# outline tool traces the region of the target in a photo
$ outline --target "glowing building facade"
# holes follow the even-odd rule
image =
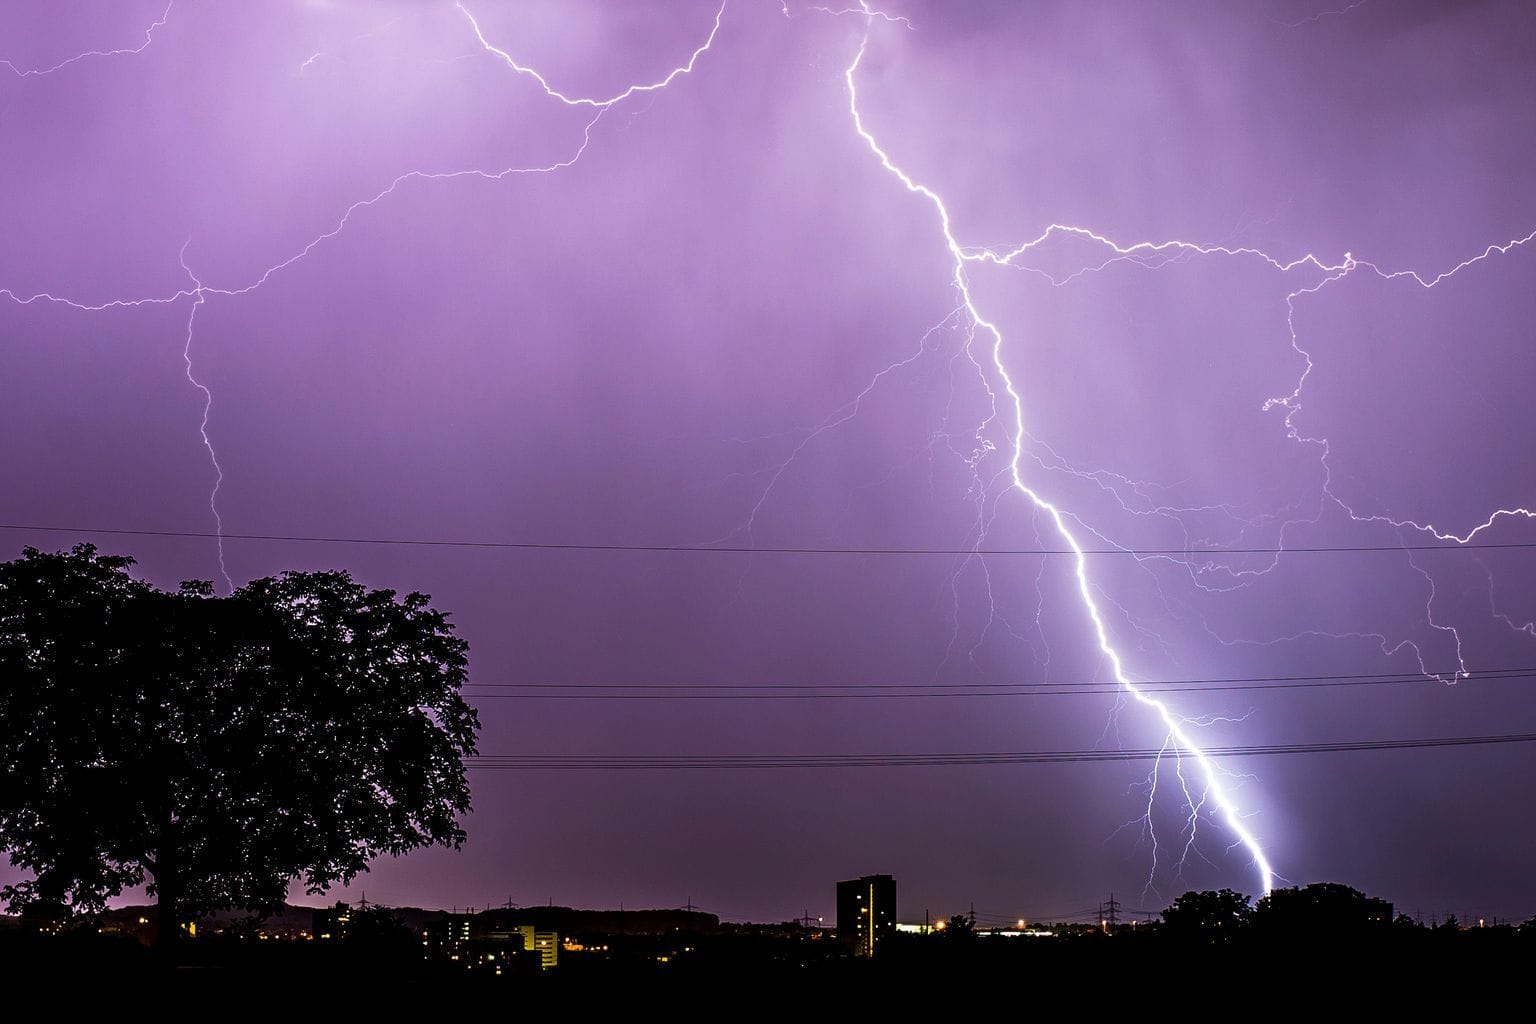
[[[873,957],[883,940],[894,931],[896,922],[896,883],[892,875],[871,875],[837,883],[837,931],[840,939],[852,945],[856,957]]]

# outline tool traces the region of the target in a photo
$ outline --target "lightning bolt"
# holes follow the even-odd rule
[[[1531,506],[1494,509],[1477,523],[1453,525],[1362,510],[1334,493],[1329,439],[1303,430],[1297,419],[1315,364],[1295,324],[1298,305],[1352,276],[1366,274],[1428,290],[1485,261],[1500,258],[1536,241],[1536,231],[1492,246],[1444,271],[1391,270],[1353,256],[1280,258],[1256,248],[1176,240],[1121,242],[1085,227],[1053,223],[1034,238],[1008,249],[962,245],[941,194],[903,170],[864,122],[856,83],[877,23],[912,30],[909,20],[883,13],[861,0],[856,8],[811,7],[812,13],[863,19],[863,37],[844,74],[852,128],[886,173],[931,209],[950,260],[958,307],[920,339],[915,353],[875,373],[853,398],[806,432],[787,457],[767,467],[768,481],[747,519],[747,532],[778,480],[808,444],[858,415],[867,398],[891,373],[925,355],[936,332],[962,322],[964,338],[951,363],[951,374],[962,354],[976,371],[991,404],[990,412],[972,434],[972,450],[963,452],[948,432],[949,412],[929,448],[944,443],[973,469],[973,550],[949,582],[956,601],[954,647],[958,634],[958,573],[979,564],[993,616],[988,628],[998,619],[982,545],[1004,494],[1019,493],[1031,503],[1037,533],[1043,521],[1070,551],[1079,604],[1100,656],[1113,672],[1126,704],[1146,709],[1164,730],[1163,748],[1188,811],[1181,858],[1197,854],[1195,833],[1203,815],[1219,819],[1250,859],[1265,892],[1276,877],[1259,839],[1249,830],[1228,783],[1235,776],[1200,748],[1193,733],[1213,720],[1186,716],[1139,687],[1121,645],[1110,636],[1111,618],[1156,639],[1094,581],[1085,541],[1129,551],[1047,495],[1026,465],[1090,482],[1113,497],[1128,515],[1168,517],[1189,532],[1189,517],[1216,513],[1247,528],[1259,525],[1245,510],[1228,505],[1180,506],[1159,498],[1158,485],[1106,469],[1077,467],[1027,429],[1023,400],[1004,356],[1004,333],[983,311],[971,291],[970,267],[988,265],[1038,276],[1059,289],[1123,263],[1149,271],[1198,259],[1256,260],[1284,279],[1294,274],[1307,280],[1285,283],[1285,321],[1291,347],[1302,367],[1291,389],[1268,399],[1261,408],[1278,413],[1287,439],[1317,452],[1324,482],[1304,511],[1290,505],[1263,521],[1279,527],[1277,548],[1263,565],[1238,567],[1223,557],[1222,544],[1191,541],[1182,555],[1135,555],[1137,561],[1176,564],[1202,591],[1244,586],[1274,569],[1284,555],[1287,532],[1336,510],[1356,524],[1418,533],[1441,543],[1464,545],[1499,525],[1536,519]],[[0,287],[0,295],[17,304],[54,303],[89,312],[189,302],[182,352],[187,382],[203,397],[199,433],[216,478],[207,505],[217,527],[220,574],[232,586],[224,560],[219,495],[225,477],[209,433],[213,393],[194,371],[193,354],[198,314],[211,299],[251,294],[346,230],[350,222],[407,186],[472,178],[489,181],[562,171],[583,158],[605,113],[631,98],[660,92],[691,72],[716,43],[727,4],[720,3],[704,41],[659,79],[630,85],[608,96],[582,96],[556,87],[548,77],[489,39],[463,0],[454,4],[482,54],[533,83],[550,101],[581,110],[581,140],[559,159],[534,166],[405,171],[345,209],[329,228],[240,284],[208,285],[189,267],[184,244],[177,258],[189,284],[157,295],[82,299],[47,291],[24,295]],[[1219,643],[1270,646],[1313,636],[1370,640],[1387,656],[1411,648],[1425,676],[1452,683],[1468,674],[1456,628],[1435,618],[1435,578],[1406,552],[1411,567],[1426,581],[1426,620],[1455,641],[1458,669],[1432,673],[1416,643],[1376,633],[1331,633],[1314,630],[1263,640],[1229,639],[1208,629]],[[171,2],[136,47],[82,52],[50,67],[28,69],[0,59],[19,79],[49,75],[87,59],[143,53],[172,14]],[[1040,259],[1060,243],[1094,247],[1096,255],[1060,272]],[[985,479],[979,464],[995,447],[986,432],[996,422],[1009,433],[1006,466]],[[1159,854],[1151,814],[1161,781],[1154,762],[1144,823],[1152,843],[1154,876]],[[1489,578],[1489,608],[1512,631],[1536,637],[1536,627],[1499,612]],[[1366,1],[1359,0],[1339,10],[1322,12],[1305,21],[1346,14]],[[1037,574],[1036,631],[1044,600]],[[322,52],[303,62],[301,72],[324,56]]]
[[[909,356],[875,372],[862,390],[806,434],[781,461],[766,468],[768,478],[748,516],[744,529],[746,536],[751,539],[757,517],[781,478],[802,452],[824,434],[856,418],[861,410],[865,401],[887,376],[914,363],[930,351],[929,342],[932,337],[947,326],[960,310],[956,309],[927,331],[919,341],[917,349]],[[718,540],[722,542],[734,535],[734,531]]]
[[[1150,269],[1187,257],[1228,257],[1260,259],[1282,275],[1301,268],[1317,271],[1317,281],[1285,295],[1286,323],[1290,346],[1304,366],[1291,392],[1265,400],[1262,410],[1283,410],[1285,435],[1296,443],[1318,449],[1323,478],[1316,509],[1310,516],[1290,518],[1279,526],[1279,544],[1265,566],[1238,570],[1214,560],[1220,554],[1220,546],[1200,549],[1210,557],[1198,565],[1184,558],[1196,586],[1209,590],[1208,577],[1216,573],[1240,585],[1273,570],[1283,556],[1286,536],[1293,527],[1320,522],[1328,506],[1336,507],[1354,524],[1373,524],[1420,532],[1439,541],[1464,545],[1503,520],[1536,520],[1536,513],[1526,507],[1495,509],[1481,522],[1461,533],[1426,522],[1361,512],[1333,490],[1332,444],[1327,437],[1304,433],[1296,423],[1306,385],[1316,366],[1302,342],[1295,321],[1298,301],[1317,294],[1356,273],[1365,272],[1387,282],[1402,281],[1428,292],[1486,260],[1505,256],[1536,241],[1536,231],[1485,247],[1482,251],[1436,274],[1409,269],[1393,271],[1345,252],[1341,261],[1329,263],[1310,253],[1286,262],[1258,249],[1204,245],[1180,240],[1124,245],[1084,228],[1055,224],[1033,240],[1006,252],[977,251],[974,258],[1044,275],[1051,284],[1058,287],[1126,260]],[[1434,577],[1407,552],[1409,566],[1425,581],[1425,620],[1430,628],[1448,636],[1455,649],[1457,668],[1449,673],[1429,670],[1419,644],[1406,640],[1394,643],[1380,634],[1309,632],[1271,641],[1276,642],[1307,636],[1374,640],[1386,656],[1411,649],[1425,678],[1450,684],[1469,675],[1459,629],[1438,620],[1434,608],[1436,593]],[[1103,247],[1109,254],[1095,263],[1087,263],[1067,275],[1055,275],[1025,262],[1023,257],[1058,236],[1076,236]],[[1135,514],[1177,515],[1207,509],[1181,509],[1158,505],[1148,512],[1129,508],[1122,498],[1120,507]],[[1138,556],[1138,560],[1181,561],[1167,556]],[[1065,471],[1081,477],[1090,475],[1063,464]],[[1218,636],[1224,645],[1234,642]]]
[[[882,166],[908,192],[927,201],[933,209],[953,265],[952,282],[973,325],[991,339],[990,354],[992,365],[1002,384],[1013,413],[1013,447],[1008,467],[1013,487],[1029,499],[1073,553],[1074,574],[1082,608],[1092,627],[1098,650],[1110,667],[1117,682],[1135,701],[1152,711],[1163,727],[1170,741],[1195,761],[1202,776],[1205,792],[1227,827],[1247,851],[1258,874],[1261,890],[1267,894],[1273,887],[1274,871],[1262,846],[1245,822],[1225,783],[1223,772],[1191,737],[1186,720],[1174,712],[1169,705],[1138,688],[1111,638],[1093,589],[1087,555],[1062,510],[1027,483],[1021,468],[1026,440],[1023,402],[1002,353],[1004,338],[1000,328],[981,312],[973,295],[965,268],[975,257],[957,240],[945,201],[936,191],[915,180],[896,163],[865,124],[858,103],[857,72],[866,54],[875,17],[866,0],[859,4],[868,19],[855,57],[844,71],[853,128]]]
[[[462,2],[456,2],[455,6],[469,22],[481,46],[489,53],[497,57],[513,70],[536,81],[546,95],[568,106],[588,107],[600,110],[608,108],[635,95],[654,92],[664,89],[680,76],[691,73],[699,59],[714,45],[727,3],[722,2],[716,12],[712,26],[706,38],[691,54],[687,62],[673,69],[659,81],[646,84],[633,84],[609,98],[600,100],[587,97],[574,97],[554,88],[544,76],[534,68],[521,64],[505,50],[496,46],[487,40],[478,22]]]
[[[1280,22],[1285,28],[1293,29],[1320,22],[1330,17],[1341,17],[1366,4],[1370,0],[1354,0],[1343,7],[1323,10],[1309,16],[1289,22]],[[1279,21],[1272,16],[1271,20]]]
[[[544,165],[506,168],[496,171],[474,168],[449,171],[410,170],[397,175],[381,190],[348,206],[332,228],[314,237],[292,255],[266,268],[247,284],[222,287],[200,286],[157,296],[82,300],[46,291],[24,295],[0,286],[0,295],[21,306],[41,302],[64,305],[80,311],[95,312],[151,305],[164,305],[200,295],[241,296],[259,289],[272,277],[306,258],[318,247],[344,232],[354,214],[379,204],[408,182],[477,179],[493,182],[520,175],[547,174],[571,167],[586,153],[592,138],[592,130],[607,110],[633,96],[661,91],[681,76],[691,73],[716,40],[727,4],[721,2],[705,40],[691,52],[689,59],[655,82],[633,84],[611,97],[599,99],[569,95],[553,87],[542,73],[517,61],[505,50],[489,42],[475,17],[461,2],[455,4],[485,52],[498,58],[514,71],[535,81],[546,95],[567,106],[589,108],[594,114],[584,123],[581,144],[567,157]],[[93,54],[73,57],[67,64]]]
[[[182,353],[187,381],[202,395],[203,404],[199,426],[199,434],[215,474],[215,479],[209,495],[209,510],[215,522],[215,540],[220,573],[229,591],[236,589],[226,567],[222,518],[218,508],[217,499],[224,480],[224,473],[208,431],[213,399],[211,390],[194,375],[192,352],[197,314],[205,301],[203,284],[186,262],[185,254],[190,242],[190,238],[178,252],[178,260],[182,269],[193,283],[193,299],[189,310]]]
[[[353,35],[334,50],[320,50],[315,52],[300,65],[298,74],[303,74],[318,63],[327,59],[341,59],[338,54],[354,44],[369,39],[386,32],[405,18],[406,14],[399,14],[375,28]]]
[[[893,16],[886,12],[875,9],[845,8],[834,8],[822,5],[813,5],[806,9],[821,14],[835,17],[852,15],[867,18],[872,17],[895,24],[899,24],[909,30],[916,29],[909,19],[903,16]],[[787,17],[790,13],[786,3],[783,10]]]
[[[1285,260],[1253,247],[1204,244],[1180,240],[1123,244],[1081,225],[1051,224],[1036,237],[1010,249],[965,246],[958,240],[943,196],[900,167],[866,125],[859,106],[857,74],[867,52],[875,20],[894,20],[859,0],[865,26],[856,54],[844,73],[853,128],[886,172],[932,208],[953,266],[951,282],[974,329],[989,339],[988,356],[1011,411],[1011,450],[1007,468],[1011,487],[1030,501],[1072,553],[1078,596],[1100,652],[1128,697],[1151,711],[1167,733],[1165,748],[1176,756],[1175,773],[1189,810],[1184,858],[1194,850],[1196,826],[1208,803],[1251,859],[1265,893],[1272,887],[1275,874],[1262,845],[1246,824],[1225,781],[1229,774],[1200,748],[1190,731],[1211,721],[1188,718],[1138,687],[1109,631],[1101,601],[1110,601],[1092,582],[1089,560],[1077,530],[1118,549],[1128,551],[1053,502],[1026,479],[1021,465],[1026,456],[1046,469],[1056,469],[1092,482],[1115,495],[1123,509],[1139,516],[1234,510],[1223,506],[1180,508],[1155,503],[1148,496],[1151,485],[1102,470],[1086,471],[1074,468],[1026,429],[1022,398],[1003,355],[1003,331],[978,308],[966,269],[971,264],[990,264],[1040,275],[1057,288],[1121,262],[1151,269],[1196,258],[1258,259],[1280,275],[1309,271],[1316,280],[1285,295],[1286,321],[1291,347],[1304,366],[1291,392],[1265,401],[1263,410],[1282,410],[1287,439],[1316,448],[1325,474],[1314,515],[1289,519],[1280,524],[1280,542],[1266,567],[1238,569],[1208,561],[1200,565],[1189,556],[1137,555],[1138,562],[1161,560],[1180,562],[1203,590],[1209,585],[1199,577],[1216,571],[1242,584],[1273,569],[1283,555],[1286,531],[1300,524],[1319,522],[1327,505],[1338,507],[1352,522],[1419,531],[1441,541],[1464,544],[1502,520],[1536,519],[1536,513],[1525,507],[1493,510],[1484,521],[1460,534],[1428,522],[1360,512],[1332,491],[1331,442],[1303,432],[1295,421],[1314,364],[1297,331],[1296,303],[1362,270],[1386,281],[1404,280],[1428,291],[1485,260],[1503,256],[1536,240],[1536,231],[1496,244],[1440,273],[1388,269],[1345,252],[1341,260],[1327,260],[1311,253]],[[1426,582],[1425,616],[1431,628],[1448,633],[1455,645],[1459,669],[1449,675],[1430,671],[1416,642],[1394,642],[1382,634],[1338,634],[1307,631],[1313,636],[1372,638],[1386,656],[1411,648],[1425,677],[1450,682],[1468,675],[1458,630],[1435,619],[1435,579],[1407,553],[1409,564]],[[1106,252],[1102,259],[1083,262],[1066,275],[1031,263],[1032,254],[1061,239],[1088,242]],[[1192,791],[1182,771],[1185,756],[1193,761],[1202,779],[1198,793]],[[1155,769],[1149,780],[1145,825],[1150,828],[1152,806],[1158,787]],[[1151,507],[1132,508],[1120,494],[1123,486]],[[1513,631],[1530,632],[1529,627],[1497,614]],[[998,397],[982,377],[996,417]],[[1220,546],[1196,550],[1218,557]],[[1052,456],[1053,466],[1042,459],[1040,448]],[[1152,837],[1155,876],[1157,843]],[[1296,639],[1300,634],[1266,643]]]
[[[484,51],[498,58],[520,75],[533,79],[546,95],[569,107],[587,108],[591,113],[583,123],[580,144],[566,157],[540,166],[510,166],[497,171],[474,168],[451,171],[410,170],[395,176],[383,189],[348,206],[330,229],[314,237],[288,257],[265,268],[246,284],[218,287],[206,284],[192,271],[185,260],[186,242],[178,255],[180,266],[192,285],[163,295],[83,301],[47,291],[24,295],[0,286],[0,295],[16,304],[53,303],[88,313],[169,304],[191,299],[182,353],[186,379],[201,395],[204,403],[198,432],[216,476],[207,502],[216,526],[217,557],[221,576],[231,591],[234,587],[225,562],[222,519],[217,498],[226,478],[208,431],[213,399],[212,391],[194,374],[192,355],[197,315],[210,296],[237,297],[257,291],[272,278],[309,257],[316,249],[344,232],[355,215],[381,203],[409,183],[475,179],[497,182],[516,176],[551,174],[575,165],[588,150],[596,124],[611,108],[636,95],[656,93],[680,77],[691,73],[702,56],[713,47],[727,3],[720,3],[705,41],[692,51],[687,61],[654,82],[634,84],[606,99],[572,96],[554,88],[540,72],[515,60],[508,52],[488,41],[476,19],[462,3],[455,3]],[[152,42],[153,33],[169,16],[173,4],[168,4],[161,19],[147,29],[145,43],[138,48],[81,54],[39,72],[23,72],[6,62],[19,75],[46,74],[88,57],[140,52]],[[324,54],[316,54],[303,63],[301,72]],[[387,29],[392,21],[364,37]]]
[[[127,47],[108,50],[91,50],[74,55],[51,66],[41,68],[23,69],[9,59],[0,59],[0,64],[8,68],[19,78],[27,78],[47,76],[79,62],[94,58],[140,54],[152,44],[155,31],[164,26],[169,19],[174,5],[174,0],[170,0],[159,18],[144,30],[144,42],[136,47]]]
[[[1304,366],[1291,392],[1265,400],[1262,410],[1283,410],[1286,437],[1299,444],[1317,449],[1324,478],[1315,510],[1310,516],[1290,518],[1279,525],[1279,544],[1267,563],[1257,568],[1237,569],[1218,561],[1220,545],[1199,549],[1210,556],[1199,563],[1156,555],[1137,560],[1180,561],[1197,587],[1211,589],[1210,577],[1217,574],[1237,586],[1273,571],[1284,554],[1286,535],[1293,527],[1320,523],[1329,505],[1339,510],[1353,523],[1420,532],[1439,541],[1464,545],[1502,520],[1536,520],[1536,513],[1526,507],[1494,509],[1483,521],[1460,533],[1427,522],[1361,512],[1333,490],[1332,444],[1327,437],[1304,433],[1296,423],[1305,387],[1315,368],[1311,354],[1302,344],[1295,320],[1298,301],[1318,294],[1355,273],[1365,272],[1387,282],[1401,281],[1428,292],[1481,263],[1509,254],[1536,241],[1536,231],[1494,244],[1442,271],[1430,273],[1410,269],[1390,270],[1346,252],[1339,262],[1328,262],[1310,253],[1286,262],[1258,249],[1205,245],[1180,240],[1124,245],[1081,227],[1054,224],[1036,238],[1002,254],[979,250],[975,258],[1040,274],[1059,287],[1116,263],[1128,261],[1149,269],[1194,257],[1232,257],[1260,259],[1281,274],[1305,268],[1318,272],[1317,281],[1285,295],[1286,323],[1290,346]],[[1452,672],[1430,670],[1420,645],[1412,640],[1392,641],[1378,633],[1308,631],[1259,644],[1264,647],[1304,637],[1371,640],[1389,657],[1405,649],[1412,652],[1425,678],[1448,684],[1470,676],[1459,629],[1439,620],[1434,609],[1437,595],[1435,579],[1409,552],[1405,553],[1410,567],[1425,584],[1424,616],[1429,628],[1448,637],[1454,649],[1457,666]],[[1022,258],[1059,236],[1078,237],[1103,247],[1109,254],[1095,263],[1087,263],[1063,277],[1028,264]],[[1179,513],[1205,511],[1157,506],[1148,512],[1132,509],[1120,498],[1121,507],[1132,514],[1167,515],[1179,521]],[[1503,616],[1495,616],[1516,632],[1528,632]],[[1217,635],[1207,624],[1206,629],[1225,646],[1239,642]],[[1063,464],[1065,471],[1084,478],[1090,475]]]

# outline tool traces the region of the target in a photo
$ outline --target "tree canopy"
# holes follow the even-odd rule
[[[1323,882],[1299,887],[1275,889],[1258,901],[1254,909],[1253,922],[1258,929],[1280,933],[1328,933],[1336,935],[1389,926],[1394,922],[1392,903],[1368,895],[1345,884]]]
[[[1274,889],[1251,906],[1247,896],[1230,890],[1185,892],[1161,913],[1169,936],[1212,943],[1229,943],[1246,934],[1274,940],[1351,938],[1363,931],[1391,927],[1394,923],[1392,904],[1342,884],[1324,882],[1298,887]],[[1407,927],[1418,927],[1411,919],[1401,918],[1396,922]]]
[[[1253,915],[1248,896],[1229,889],[1222,889],[1217,891],[1190,891],[1180,896],[1161,914],[1169,934],[1215,942],[1230,941],[1237,932],[1248,925]]]
[[[458,820],[471,805],[463,758],[474,752],[478,718],[458,692],[466,676],[467,644],[423,594],[366,589],[344,572],[289,572],[251,582],[223,598],[201,581],[167,592],[129,575],[133,560],[80,545],[65,553],[31,550],[0,566],[0,849],[33,877],[2,891],[13,908],[41,905],[61,912],[98,909],[121,889],[146,882],[160,904],[162,938],[186,917],[217,908],[275,909],[295,878],[316,894],[365,870],[372,858],[434,844],[457,847],[465,837]]]

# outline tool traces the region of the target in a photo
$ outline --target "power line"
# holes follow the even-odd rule
[[[791,685],[804,685],[820,689],[862,689],[931,688],[942,684],[928,683],[749,684],[699,683],[517,683],[473,682],[465,685],[488,686],[532,686],[598,688],[630,687],[647,689],[658,687],[674,688],[687,687],[704,689],[745,688],[779,689]],[[1249,682],[1421,678],[1438,675],[1449,675],[1460,672],[1458,668],[1448,667],[1434,670],[1425,669],[1418,672],[1349,673],[1306,675],[1232,676],[1199,678],[1185,677],[1140,680],[1136,685],[1140,686],[1200,683],[1245,683]],[[1032,684],[1012,682],[954,684],[969,687],[1005,687],[1023,685],[1052,686],[1082,686],[1119,685],[1118,681],[1111,679],[1065,680]],[[1471,674],[1478,676],[1536,673],[1536,665],[1483,669]]]
[[[901,683],[802,684],[648,683],[467,683],[464,688],[474,699],[552,700],[789,700],[995,698],[1078,695],[1119,695],[1126,689],[1114,679],[1076,682],[935,684]],[[1211,679],[1152,680],[1135,683],[1138,689],[1150,693],[1294,690],[1424,683],[1434,675],[1452,676],[1455,669],[1437,673],[1396,673],[1307,676],[1230,677]],[[1536,679],[1536,667],[1485,670],[1464,676],[1464,680],[1491,681]],[[477,692],[483,690],[540,692]],[[606,692],[542,692],[547,691],[602,691]]]
[[[99,535],[235,541],[397,546],[543,551],[763,555],[930,556],[1076,556],[1078,552],[1069,548],[1039,548],[843,547],[770,546],[759,547],[668,544],[569,543],[302,535],[142,529],[69,527],[0,523],[0,530]],[[1280,548],[1084,548],[1081,554],[1190,558],[1204,556],[1469,551],[1536,549],[1536,542],[1510,542],[1506,543],[1307,546]]]
[[[833,754],[593,755],[542,754],[476,755],[465,759],[468,767],[484,770],[687,770],[814,768],[916,767],[984,765],[1045,764],[1150,760],[1181,755],[1166,749],[1135,749],[1127,750],[1091,750],[901,754]],[[1536,742],[1536,733],[1500,735],[1214,747],[1205,748],[1206,756],[1219,758],[1504,745]]]

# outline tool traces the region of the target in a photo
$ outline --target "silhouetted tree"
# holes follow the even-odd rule
[[[1293,935],[1301,933],[1322,937],[1355,934],[1367,929],[1389,927],[1393,920],[1392,903],[1365,894],[1348,886],[1337,883],[1314,883],[1304,887],[1275,889],[1257,902],[1251,919],[1256,929],[1271,935]]]
[[[373,905],[352,907],[349,911],[349,922],[345,941],[351,945],[372,950],[408,950],[414,954],[418,947],[417,937],[398,912],[389,908]]]
[[[365,870],[371,858],[433,844],[458,846],[465,836],[457,820],[470,806],[463,757],[472,753],[479,720],[458,693],[466,671],[466,644],[424,595],[365,589],[343,572],[288,573],[251,582],[223,599],[197,581],[168,593],[128,575],[133,561],[81,545],[64,554],[25,549],[23,557],[0,565],[0,848],[33,877],[2,890],[13,908],[36,904],[94,911],[125,887],[147,882],[159,905],[159,941],[170,943],[182,921],[211,909],[234,907],[270,911],[281,905],[293,878],[318,893]]]
[[[973,916],[966,914],[956,914],[949,918],[944,927],[939,933],[946,941],[967,941],[976,938],[975,921]]]
[[[1248,896],[1229,889],[1215,891],[1191,891],[1177,897],[1173,904],[1161,912],[1168,936],[1179,938],[1221,942],[1231,941],[1238,932],[1250,924],[1253,912]]]

